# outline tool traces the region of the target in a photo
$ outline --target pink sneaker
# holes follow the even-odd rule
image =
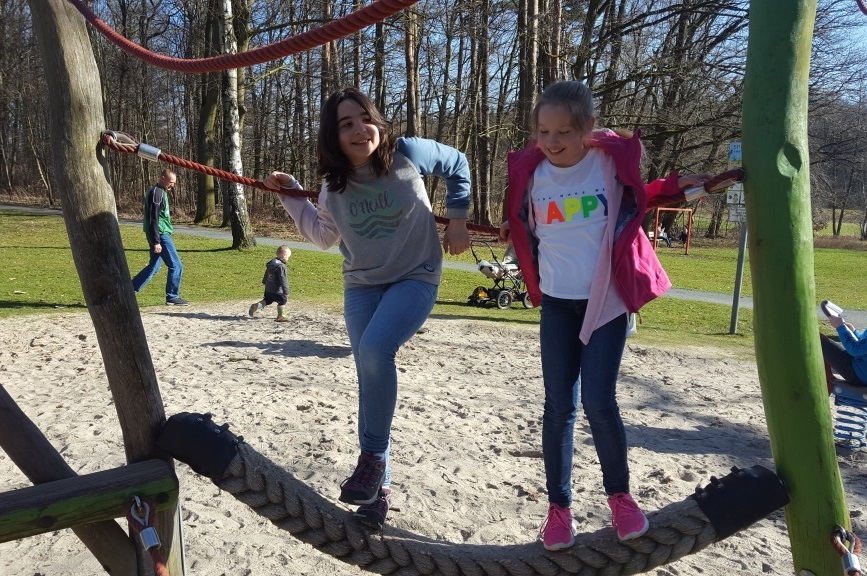
[[[574,545],[575,541],[575,528],[572,517],[571,509],[557,504],[550,503],[547,516],[540,529],[545,549],[551,551],[566,549]]]
[[[608,504],[611,510],[612,518],[612,524],[617,533],[619,540],[624,541],[634,539],[643,535],[649,529],[649,522],[633,499],[629,493],[617,493],[608,498]]]

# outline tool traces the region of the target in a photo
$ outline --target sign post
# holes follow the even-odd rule
[[[739,182],[727,189],[726,200],[729,210],[729,222],[740,222],[740,238],[735,282],[730,325],[730,334],[735,334],[737,330],[740,297],[747,240],[746,213],[746,207],[744,201],[743,184]],[[729,165],[739,165],[742,159],[741,142],[731,142],[729,148]]]

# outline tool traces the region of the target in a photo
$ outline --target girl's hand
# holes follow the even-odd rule
[[[680,176],[678,179],[678,187],[682,190],[686,188],[690,188],[702,185],[705,182],[711,179],[710,174],[695,174],[693,175]]]
[[[270,189],[278,191],[281,189],[300,189],[301,187],[297,180],[292,175],[284,173],[278,171],[274,171],[265,178],[263,182]]]
[[[508,221],[504,221],[501,225],[499,231],[499,244],[507,244],[510,240],[510,226]]]
[[[828,319],[830,324],[836,329],[843,325],[844,325],[844,320],[838,316],[830,316]]]
[[[469,233],[466,226],[466,219],[450,219],[449,223],[445,231],[442,243],[443,250],[450,255],[456,255],[460,254],[468,249],[470,244]]]

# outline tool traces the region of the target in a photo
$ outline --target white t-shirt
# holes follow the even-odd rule
[[[608,194],[604,183],[613,181],[614,169],[613,160],[597,148],[592,148],[580,162],[573,166],[564,168],[556,167],[546,160],[539,164],[534,173],[531,195],[536,235],[539,240],[539,261],[540,289],[544,294],[565,299],[587,299],[608,219]]]

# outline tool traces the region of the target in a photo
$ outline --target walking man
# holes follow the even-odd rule
[[[166,285],[166,305],[187,306],[188,302],[179,296],[183,268],[172,239],[173,227],[171,221],[168,192],[174,189],[177,177],[173,171],[165,169],[161,172],[158,182],[147,191],[144,200],[144,211],[143,226],[150,248],[150,258],[148,264],[131,280],[136,294],[153,278],[160,268],[163,261],[169,270]]]

